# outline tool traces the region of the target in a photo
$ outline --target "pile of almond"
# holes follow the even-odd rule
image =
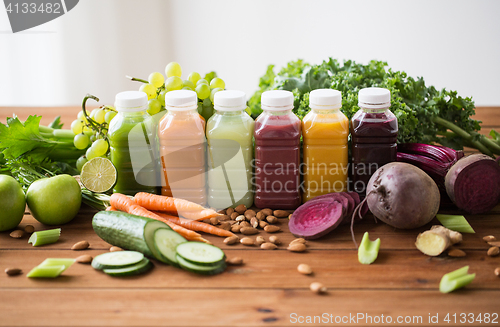
[[[259,211],[256,211],[252,209],[247,209],[245,205],[241,204],[234,208],[218,211],[223,215],[204,221],[225,230],[235,233],[240,233],[244,235],[252,235],[259,234],[260,230],[263,230],[268,233],[275,233],[281,231],[281,228],[275,224],[279,222],[279,218],[288,218],[290,214],[289,212],[282,210],[272,210],[267,208]]]

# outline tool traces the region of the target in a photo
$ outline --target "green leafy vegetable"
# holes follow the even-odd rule
[[[260,78],[259,87],[249,101],[249,112],[254,118],[260,114],[260,96],[265,91],[275,89],[281,89],[293,92],[295,97],[294,112],[302,119],[309,111],[309,91],[320,88],[331,88],[341,91],[343,97],[342,110],[349,119],[359,110],[357,96],[360,89],[374,86],[388,88],[391,92],[391,111],[396,115],[399,125],[398,143],[423,143],[427,144],[438,143],[459,150],[466,146],[475,148],[488,155],[500,154],[500,140],[497,133],[493,132],[494,138],[490,139],[478,133],[480,129],[480,121],[469,118],[475,114],[475,106],[472,98],[459,96],[456,91],[450,91],[445,89],[439,90],[432,86],[426,86],[422,77],[416,78],[410,77],[403,71],[396,71],[389,68],[386,62],[373,60],[365,65],[348,60],[341,64],[336,60],[331,58],[318,65],[310,65],[301,60],[292,61],[276,75],[274,71],[274,65],[269,65],[265,74]]]

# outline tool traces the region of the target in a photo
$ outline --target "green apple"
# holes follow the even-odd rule
[[[43,224],[50,225],[58,225],[67,223],[73,219],[78,213],[81,203],[81,190],[79,184],[72,176],[64,174],[38,180],[31,184],[27,192],[26,197],[28,206],[33,217]]]
[[[23,218],[26,206],[25,196],[21,186],[13,177],[6,175],[0,175],[0,231],[4,231],[12,229],[18,226],[22,219]]]

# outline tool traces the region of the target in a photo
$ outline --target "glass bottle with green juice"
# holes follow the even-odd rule
[[[251,180],[252,176],[253,143],[254,121],[245,111],[247,107],[245,92],[231,90],[215,92],[214,103],[215,114],[207,121],[206,133],[209,149],[209,159],[210,169],[208,175],[208,205],[217,209],[231,207],[243,204],[248,208],[253,204],[253,196]]]
[[[110,122],[108,133],[111,160],[117,171],[117,182],[113,188],[113,192],[129,195],[134,195],[139,192],[157,193],[156,166],[157,151],[152,144],[155,144],[151,117],[147,112],[148,106],[148,99],[146,93],[139,91],[125,91],[117,94],[115,100],[115,107],[118,113]]]

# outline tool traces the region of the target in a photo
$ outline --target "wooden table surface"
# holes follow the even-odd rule
[[[381,237],[381,246],[378,259],[371,265],[361,265],[347,226],[341,226],[328,236],[310,243],[305,253],[289,253],[282,244],[276,251],[267,251],[241,245],[225,246],[221,238],[206,236],[209,240],[223,249],[228,257],[240,256],[244,259],[245,265],[229,267],[224,273],[214,276],[201,276],[155,262],[155,269],[144,275],[125,278],[113,278],[95,270],[88,265],[76,263],[57,279],[30,279],[25,276],[32,268],[48,257],[74,258],[82,254],[97,255],[108,251],[110,245],[100,239],[92,230],[91,220],[95,210],[83,205],[77,218],[62,227],[61,239],[55,244],[35,248],[27,243],[27,237],[13,240],[7,232],[0,233],[0,270],[10,267],[22,268],[23,274],[12,278],[0,272],[0,326],[268,326],[348,324],[362,326],[374,325],[423,326],[499,325],[500,278],[494,275],[494,269],[500,266],[500,257],[486,256],[488,246],[481,238],[486,235],[495,235],[500,239],[500,205],[485,215],[465,215],[477,233],[465,235],[460,248],[468,254],[464,258],[454,258],[443,256],[433,258],[423,255],[413,246],[417,234],[438,223],[435,219],[427,226],[412,231],[397,230],[381,222],[377,223],[370,216],[354,226],[358,242],[365,231],[369,231],[371,239]],[[43,116],[42,123],[47,124],[59,113],[67,125],[74,119],[78,108],[69,108],[0,108],[0,118],[2,122],[14,112],[22,119],[33,113]],[[438,291],[439,281],[444,274],[468,264],[477,277],[468,287],[449,294],[442,294]],[[488,133],[491,128],[500,128],[500,107],[477,108],[477,119],[483,120],[483,133]],[[312,281],[319,281],[329,289],[326,295],[315,295],[308,289]],[[280,225],[284,231],[277,234],[286,245],[293,237],[288,231],[286,219],[282,219]],[[303,276],[296,271],[299,263],[308,263],[314,270],[313,276]],[[90,241],[90,249],[78,252],[70,250],[71,245],[82,240]],[[21,225],[33,224],[36,230],[48,229],[26,213]]]

